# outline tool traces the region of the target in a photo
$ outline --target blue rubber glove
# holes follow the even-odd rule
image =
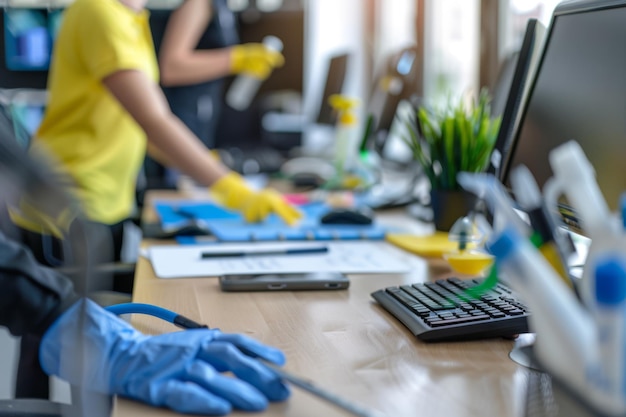
[[[229,413],[233,407],[249,411],[265,410],[269,401],[282,401],[291,393],[275,373],[256,359],[243,353],[242,350],[279,365],[284,364],[285,358],[280,350],[267,346],[244,335],[223,333],[218,330],[195,329],[154,336],[144,335],[122,320],[88,300],[81,300],[75,304],[52,324],[43,337],[39,354],[41,364],[45,372],[92,391],[108,394],[116,394],[143,401],[152,405],[166,407],[182,413],[221,415]],[[236,377],[221,374],[231,371]]]

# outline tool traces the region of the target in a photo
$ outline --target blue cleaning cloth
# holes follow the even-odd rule
[[[293,227],[287,226],[278,216],[271,214],[265,221],[258,223],[247,223],[238,212],[228,210],[209,202],[187,201],[160,201],[155,203],[155,209],[161,221],[162,228],[170,230],[188,224],[191,217],[201,221],[219,241],[230,242],[263,241],[294,240],[353,240],[362,239],[379,240],[384,239],[386,230],[375,223],[368,225],[320,225],[320,219],[331,207],[322,202],[313,202],[298,207],[304,214],[303,218],[297,226]],[[182,244],[197,243],[197,239],[193,237],[181,237],[178,241]]]

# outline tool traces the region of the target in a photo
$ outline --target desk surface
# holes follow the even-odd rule
[[[163,280],[155,277],[150,262],[143,258],[138,262],[133,301],[157,304],[227,332],[241,332],[282,349],[288,358],[286,369],[363,406],[372,407],[390,417],[471,416],[523,416],[528,372],[507,357],[514,342],[500,339],[474,342],[427,344],[419,341],[395,319],[373,301],[369,294],[383,287],[432,279],[450,274],[445,265],[436,261],[424,261],[421,268],[405,275],[351,275],[351,287],[345,291],[233,293],[221,293],[216,278],[200,278]],[[293,395],[287,402],[271,404],[267,412],[259,414],[233,412],[232,416],[292,416],[296,417],[345,416],[351,415],[293,387]],[[176,414],[123,399],[117,399],[114,412],[114,417],[171,416]],[[135,316],[133,322],[142,332],[151,333],[177,331],[175,327],[152,317]]]

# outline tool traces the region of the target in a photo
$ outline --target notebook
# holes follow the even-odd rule
[[[245,256],[205,257],[204,252],[275,251],[315,246],[321,246],[316,242],[265,242],[243,243],[225,243],[217,245],[152,245],[147,252],[157,278],[168,278],[210,277],[223,275],[252,274],[277,274],[319,272],[332,272],[370,274],[407,273],[424,267],[424,261],[388,244],[383,241],[363,241],[338,241],[323,243],[328,249],[326,253],[296,254],[281,254],[261,256]]]

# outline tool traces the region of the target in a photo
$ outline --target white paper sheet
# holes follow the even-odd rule
[[[408,273],[417,258],[400,250],[385,242],[348,242],[344,241],[323,243],[328,247],[328,252],[320,254],[252,256],[202,259],[201,254],[205,252],[215,252],[261,250],[276,250],[309,247],[319,247],[322,242],[289,242],[195,245],[178,245],[154,246],[149,248],[149,256],[157,278],[210,277],[228,274],[242,274],[320,272],[333,271],[347,273]]]

